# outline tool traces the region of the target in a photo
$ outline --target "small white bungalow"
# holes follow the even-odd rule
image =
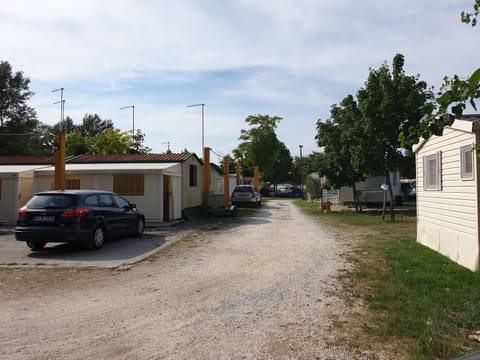
[[[224,195],[224,174],[223,170],[217,165],[213,163],[210,163],[210,181],[209,200],[209,204],[208,204],[210,208],[220,208],[225,206]]]
[[[24,205],[31,197],[33,193],[33,173],[35,169],[50,166],[53,162],[53,157],[0,157],[0,224],[6,224],[10,225],[15,223],[18,209]]]
[[[203,164],[195,154],[183,153],[185,154],[139,154],[117,155],[83,155],[69,160],[66,165],[66,188],[73,189],[98,189],[116,192],[124,196],[130,201],[134,203],[145,213],[146,221],[150,223],[160,223],[187,217],[187,213],[198,210],[202,204]],[[47,168],[36,169],[34,172],[33,193],[53,189],[55,170],[52,166]]]
[[[427,140],[422,140],[414,148],[416,159],[416,171],[417,185],[416,189],[417,205],[417,241],[441,253],[456,262],[474,271],[480,271],[480,250],[479,245],[480,237],[479,206],[480,208],[479,161],[475,147],[479,144],[480,128],[480,115],[468,115],[454,121],[453,125],[444,129],[442,136],[433,136]]]
[[[362,204],[369,205],[378,205],[383,203],[384,199],[384,190],[382,190],[382,184],[384,184],[386,179],[385,176],[367,176],[365,180],[356,183],[356,189],[359,194],[359,200]],[[390,172],[390,181],[393,192],[393,200],[400,206],[402,202],[400,175],[398,171]],[[351,187],[341,187],[339,190],[339,202],[345,204],[351,204],[354,202],[353,195],[353,191]],[[387,203],[391,200],[389,191],[387,191]]]

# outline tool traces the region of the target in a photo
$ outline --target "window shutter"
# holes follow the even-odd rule
[[[442,182],[443,184],[442,177],[442,152],[440,151],[436,153],[437,169],[437,190],[442,191]]]

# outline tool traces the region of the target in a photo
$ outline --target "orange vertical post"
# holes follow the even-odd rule
[[[237,161],[236,166],[236,185],[240,185],[240,165]]]
[[[203,205],[204,211],[207,211],[209,203],[210,181],[210,148],[206,147],[204,149],[204,179],[203,200]]]
[[[61,190],[65,189],[66,183],[65,169],[66,163],[66,147],[65,132],[59,132],[56,136],[57,149],[55,153],[55,171],[54,184],[55,190]]]
[[[229,158],[226,156],[224,159],[224,201],[225,207],[229,207]]]
[[[259,168],[258,166],[254,166],[254,185],[257,191],[259,190],[259,184],[260,186],[259,177]]]

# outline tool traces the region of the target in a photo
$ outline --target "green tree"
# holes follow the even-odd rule
[[[295,156],[293,159],[292,164],[291,177],[290,175],[291,180],[294,185],[299,185],[303,183],[304,171],[303,173],[304,158],[300,158],[300,156]]]
[[[475,0],[474,3],[474,8],[472,13],[468,13],[464,11],[462,11],[461,16],[461,20],[463,23],[470,24],[474,27],[477,25],[477,19],[480,12],[480,0]]]
[[[399,167],[398,169],[402,177],[408,179],[415,179],[416,177],[415,155],[412,150],[406,150],[400,162]]]
[[[343,186],[347,186],[352,188],[354,202],[356,211],[361,211],[361,208],[356,187],[356,183],[365,179],[365,169],[368,156],[364,140],[364,131],[361,113],[352,95],[349,95],[341,101],[340,106],[334,105],[331,108],[331,117],[324,122],[320,120],[317,121],[317,132],[316,139],[319,146],[324,148],[324,156],[321,163],[320,174],[326,176],[330,185],[338,189]]]
[[[66,156],[74,156],[84,154],[89,154],[90,152],[91,144],[89,143],[89,139],[85,138],[80,131],[75,131],[67,134],[66,143]]]
[[[54,125],[53,131],[56,132],[62,129],[67,133],[66,152],[68,156],[84,154],[116,154],[139,153],[141,154],[151,152],[150,148],[144,145],[145,134],[138,128],[133,140],[131,131],[124,131],[114,128],[112,120],[103,120],[99,115],[86,114],[83,119],[81,125],[75,125],[72,119],[67,117],[62,125],[58,123]]]
[[[291,154],[289,150],[283,142],[277,140],[276,147],[272,149],[273,161],[273,167],[271,173],[267,173],[266,176],[262,175],[262,177],[265,182],[269,182],[275,184],[286,182],[291,180],[293,164],[293,160]]]
[[[282,119],[282,117],[265,115],[249,115],[245,121],[251,128],[247,130],[242,129],[239,140],[243,141],[233,151],[233,155],[236,160],[240,162],[243,175],[252,176],[254,166],[259,166],[262,179],[265,182],[270,182],[274,184],[287,180],[290,175],[292,164],[292,158],[284,143],[278,140],[275,132],[277,125]]]
[[[145,134],[139,129],[137,129],[133,139],[133,145],[132,147],[132,142],[130,140],[130,147],[129,152],[133,154],[145,154],[150,152],[151,150],[152,149],[144,145],[145,138]]]
[[[99,115],[95,114],[86,114],[83,119],[81,124],[78,128],[83,135],[88,138],[93,138],[104,133],[108,129],[112,129],[114,128],[112,120],[102,120]]]
[[[304,158],[303,166],[303,170],[305,175],[304,179],[306,192],[308,193],[311,200],[318,199],[322,199],[322,195],[323,186],[321,178],[325,172],[326,164],[326,154],[323,152],[313,152]],[[318,178],[310,175],[314,173],[318,173]]]
[[[324,153],[316,152],[312,152],[312,153],[303,158],[303,171],[306,176],[314,172],[319,172],[319,168],[320,169],[323,167],[324,159]]]
[[[37,118],[35,110],[26,103],[35,94],[29,88],[30,81],[28,77],[24,77],[23,72],[13,72],[11,65],[3,60],[0,64],[0,155],[35,155],[40,153],[44,153],[45,149],[35,147],[40,142],[32,141],[32,136],[40,124]]]
[[[54,134],[59,133],[57,132],[63,131],[67,134],[74,132],[79,130],[79,126],[75,125],[73,121],[73,119],[68,116],[66,116],[63,122],[64,123],[59,122],[54,125],[52,130]]]
[[[419,76],[410,76],[405,74],[404,68],[404,56],[398,53],[393,59],[392,73],[385,62],[379,69],[371,69],[364,87],[357,91],[358,107],[362,115],[364,133],[362,137],[362,149],[369,149],[368,160],[364,163],[367,175],[384,175],[386,183],[389,187],[390,197],[393,201],[393,192],[390,180],[390,172],[398,170],[403,158],[399,135],[408,129],[417,127],[423,115],[422,108],[427,100],[426,83],[419,80]],[[395,220],[392,200],[390,206],[391,221]]]
[[[29,153],[32,155],[48,156],[54,153],[57,147],[55,134],[51,126],[40,122],[34,130],[32,131],[29,144],[30,148]]]
[[[123,132],[118,129],[111,129],[109,128],[101,134],[96,136],[94,139],[93,145],[89,150],[95,154],[109,155],[116,154],[123,154],[127,153],[131,148],[131,135],[127,132]]]

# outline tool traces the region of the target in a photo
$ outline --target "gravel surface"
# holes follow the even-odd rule
[[[259,210],[245,210],[251,216],[221,220],[206,229],[192,233],[145,261],[124,270],[48,269],[1,269],[0,274],[0,359],[287,359],[373,359],[388,358],[351,344],[338,324],[347,320],[351,310],[340,297],[341,287],[336,277],[347,265],[342,258],[346,245],[315,220],[303,214],[288,200],[269,201]]]

